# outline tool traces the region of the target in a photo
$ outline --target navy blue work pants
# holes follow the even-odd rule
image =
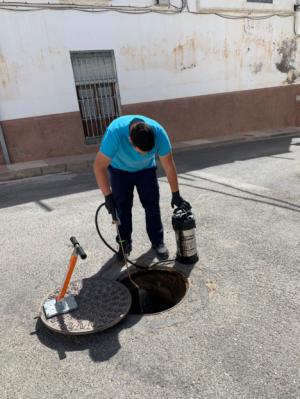
[[[157,245],[163,242],[163,229],[159,205],[159,187],[156,174],[156,167],[150,168],[135,172],[128,172],[109,166],[111,189],[121,223],[119,230],[121,238],[131,244],[132,226],[132,211],[134,187],[136,187],[141,203],[145,210],[146,220],[146,229],[150,240],[153,245]]]

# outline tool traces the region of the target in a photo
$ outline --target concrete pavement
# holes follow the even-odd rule
[[[0,398],[44,399],[77,397],[84,398],[96,397],[129,399],[155,397],[160,399],[231,398],[299,398],[300,386],[299,256],[300,202],[300,138],[278,137],[264,141],[230,145],[225,147],[182,151],[175,154],[182,195],[191,202],[198,222],[197,235],[200,260],[194,267],[176,266],[189,277],[190,288],[183,302],[168,312],[150,316],[128,316],[123,323],[100,334],[75,338],[59,336],[45,329],[35,318],[42,299],[48,292],[61,283],[70,251],[68,240],[71,235],[76,236],[88,254],[88,259],[78,264],[74,278],[86,278],[99,273],[107,278],[117,278],[120,268],[96,235],[94,224],[94,212],[103,199],[90,172],[78,173],[71,172],[0,183],[1,288],[0,293],[1,324],[0,335],[1,367]],[[173,257],[176,249],[171,223],[170,193],[166,179],[159,169],[162,215],[165,228],[165,239]],[[145,230],[143,209],[136,197],[134,211],[134,259],[149,251],[149,244]],[[101,225],[105,234],[112,244],[115,234],[108,215],[102,213]]]

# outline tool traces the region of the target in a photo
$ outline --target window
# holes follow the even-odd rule
[[[260,3],[273,3],[273,0],[247,0],[247,2]]]
[[[113,51],[84,51],[80,52],[71,52],[71,58],[76,88],[77,95],[85,136],[85,140],[87,144],[94,144],[100,141],[107,127],[114,119],[120,115],[120,101],[114,55]]]

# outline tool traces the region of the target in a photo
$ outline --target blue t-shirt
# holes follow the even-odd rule
[[[119,117],[112,122],[108,127],[99,148],[101,152],[112,160],[111,165],[116,168],[126,171],[133,172],[149,168],[156,166],[155,155],[164,156],[171,152],[171,146],[169,138],[165,130],[158,122],[146,117],[138,115],[128,115]],[[143,121],[153,128],[155,139],[155,145],[153,149],[145,154],[137,152],[129,140],[129,124],[136,119]]]

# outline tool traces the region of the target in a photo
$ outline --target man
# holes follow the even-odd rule
[[[156,167],[155,156],[157,155],[166,174],[172,193],[171,207],[190,206],[179,194],[177,174],[171,150],[171,145],[167,133],[161,125],[152,119],[138,115],[128,115],[117,118],[108,126],[94,163],[94,171],[97,182],[105,198],[105,205],[109,213],[117,211],[121,224],[119,228],[120,235],[126,255],[130,254],[132,247],[131,235],[132,231],[132,211],[134,187],[136,187],[138,194],[146,215],[146,231],[159,260],[167,259],[169,255],[168,250],[164,244],[163,229],[160,212],[159,201],[159,188],[156,173]],[[120,247],[118,254],[120,259],[124,258]]]

